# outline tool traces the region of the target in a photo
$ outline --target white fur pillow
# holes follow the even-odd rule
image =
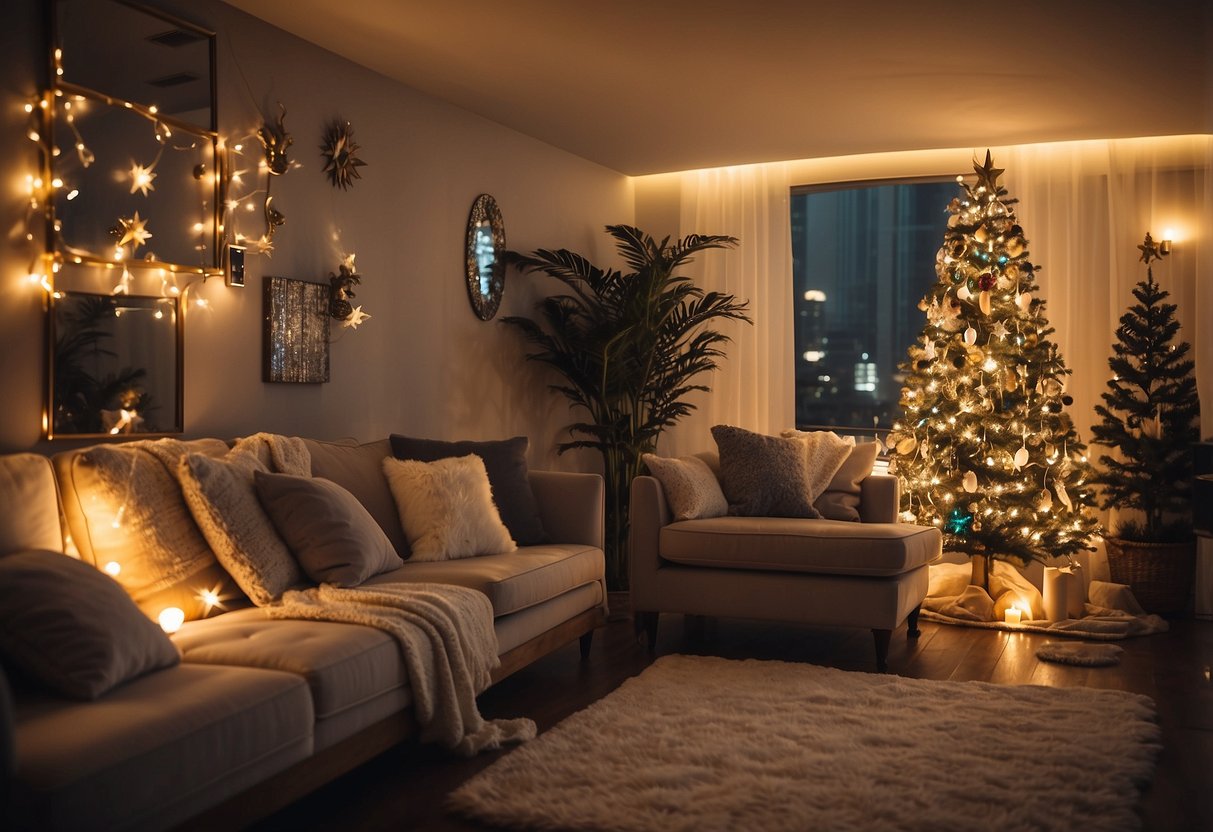
[[[725,516],[728,512],[728,504],[715,473],[702,458],[695,456],[665,458],[650,454],[644,454],[641,459],[661,485],[669,504],[675,520],[687,520]]]
[[[414,561],[436,561],[515,551],[517,547],[494,504],[486,468],[482,459],[474,454],[428,462],[385,458],[383,466]]]

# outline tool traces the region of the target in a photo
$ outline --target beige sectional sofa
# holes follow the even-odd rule
[[[869,628],[874,634],[878,671],[886,671],[891,632],[908,621],[909,636],[917,636],[917,617],[928,586],[928,564],[942,554],[942,535],[937,528],[897,523],[897,478],[870,474],[859,483],[859,521],[779,517],[713,517],[675,522],[659,479],[641,475],[631,483],[630,582],[631,604],[653,647],[661,612],[784,621],[815,625]]]
[[[4,828],[57,829],[158,829],[190,820],[201,826],[239,824],[277,808],[417,732],[410,708],[412,697],[397,642],[383,631],[359,625],[307,620],[272,620],[260,609],[228,599],[229,610],[186,622],[172,638],[182,657],[180,664],[128,681],[92,701],[75,701],[40,690],[10,672],[11,704],[0,720],[7,748]],[[479,589],[491,601],[501,661],[494,681],[580,636],[584,655],[594,628],[607,618],[603,571],[603,483],[597,475],[531,471],[529,478],[550,543],[519,548],[516,552],[450,561],[411,562],[370,582],[444,582]],[[90,479],[77,450],[48,459],[27,453],[0,458],[0,557],[25,550],[74,550],[82,560],[103,567],[92,544],[111,539],[88,512]],[[391,451],[387,439],[366,444],[307,441],[314,475],[333,480],[354,494],[395,544],[405,539],[381,465]],[[150,614],[172,599],[152,593],[142,606]]]

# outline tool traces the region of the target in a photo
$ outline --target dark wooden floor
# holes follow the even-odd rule
[[[1048,636],[948,626],[923,621],[921,638],[908,642],[904,628],[894,634],[890,657],[891,671],[908,677],[1120,689],[1146,694],[1156,701],[1165,745],[1151,786],[1140,804],[1146,830],[1212,830],[1213,818],[1213,621],[1174,621],[1171,632],[1118,642],[1126,650],[1119,667],[1083,668],[1040,662],[1034,651]],[[487,753],[471,760],[453,760],[436,751],[409,744],[390,751],[266,820],[256,829],[312,829],[473,830],[482,828],[448,816],[443,809],[444,796],[499,756]],[[606,694],[652,662],[646,650],[633,639],[631,621],[614,621],[596,634],[591,659],[582,663],[574,643],[499,683],[480,697],[481,710],[487,716],[530,716],[542,731]],[[874,670],[872,639],[869,631],[808,628],[764,623],[662,616],[657,654],[679,652],[806,662],[859,671]]]

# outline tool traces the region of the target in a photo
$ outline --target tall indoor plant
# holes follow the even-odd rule
[[[1148,233],[1140,247],[1148,276],[1132,289],[1137,302],[1121,317],[1109,364],[1113,375],[1096,410],[1102,421],[1092,427],[1094,442],[1116,451],[1101,455],[1097,481],[1103,488],[1100,508],[1134,509],[1143,517],[1120,522],[1106,541],[1112,581],[1129,584],[1144,607],[1154,612],[1180,612],[1186,604],[1196,558],[1190,499],[1194,465],[1194,446],[1199,440],[1199,406],[1188,342],[1173,343],[1180,327],[1174,316],[1176,305],[1164,302],[1169,295],[1154,279],[1151,263],[1163,255]]]
[[[693,379],[716,368],[729,337],[707,325],[717,319],[745,320],[748,303],[727,294],[703,291],[676,271],[700,251],[735,247],[736,238],[717,235],[690,235],[678,240],[657,240],[631,225],[606,226],[630,272],[597,267],[581,255],[565,250],[538,250],[529,255],[511,254],[511,261],[526,273],[542,272],[562,282],[569,292],[546,297],[536,304],[537,319],[515,316],[502,319],[519,330],[535,349],[527,357],[553,367],[565,380],[551,388],[567,397],[573,409],[585,410],[587,419],[568,425],[573,439],[558,446],[559,452],[588,447],[601,453],[606,484],[606,546],[608,587],[613,590],[627,589],[626,541],[630,482],[640,470],[641,454],[654,451],[661,433],[695,408],[687,394],[709,388]]]

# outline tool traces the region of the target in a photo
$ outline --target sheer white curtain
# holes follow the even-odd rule
[[[1134,301],[1131,288],[1146,275],[1137,247],[1148,231],[1158,241],[1169,231],[1174,243],[1172,254],[1154,265],[1154,277],[1171,295],[1181,327],[1179,338],[1191,344],[1202,407],[1202,437],[1213,435],[1213,136],[1176,137],[1079,142],[1011,147],[996,153],[1009,192],[1019,198],[1018,216],[1029,240],[1033,262],[1043,265],[1040,282],[1055,340],[1072,374],[1068,388],[1075,401],[1071,411],[1082,436],[1089,441],[1091,424],[1098,419],[1094,411],[1111,373],[1107,364],[1119,318]],[[1213,545],[1203,539],[1198,565],[1197,611],[1213,615]],[[1093,457],[1107,451],[1099,446],[1090,449]],[[1104,520],[1114,523],[1117,518],[1112,511]]]
[[[704,290],[724,292],[749,301],[753,327],[739,322],[722,322],[718,328],[733,339],[717,372],[700,378],[712,391],[691,397],[698,409],[662,438],[660,452],[671,456],[715,448],[708,429],[715,424],[731,424],[770,434],[794,426],[793,351],[793,322],[789,313],[792,287],[789,199],[790,185],[786,164],[769,164],[687,172],[680,177],[681,205],[678,234],[729,234],[741,240],[736,250],[702,252],[687,272]]]

